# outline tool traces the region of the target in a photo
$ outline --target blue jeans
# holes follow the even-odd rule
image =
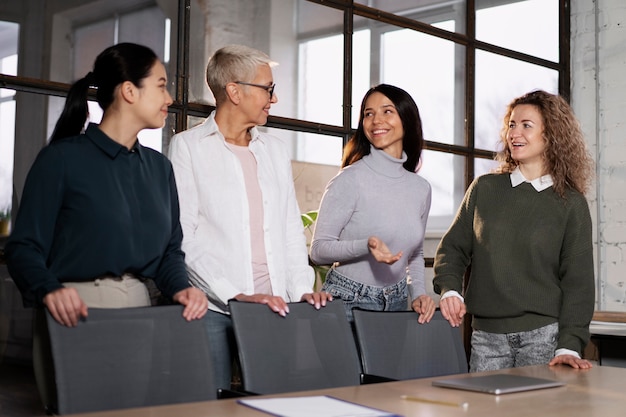
[[[230,389],[232,378],[232,367],[233,361],[237,356],[236,344],[233,331],[232,318],[228,315],[209,310],[203,319],[204,324],[208,334],[209,346],[214,369],[216,388]]]
[[[334,268],[329,271],[321,290],[330,293],[336,299],[340,299],[343,301],[347,316],[350,322],[353,322],[352,308],[358,307],[363,309],[379,311],[402,311],[408,309],[408,291],[405,278],[393,285],[385,287],[379,287],[367,285],[354,281],[340,274]]]
[[[556,350],[558,334],[558,322],[530,331],[502,334],[490,333],[478,330],[473,331],[471,341],[470,372],[475,372],[497,370],[507,368],[546,364],[553,358]]]

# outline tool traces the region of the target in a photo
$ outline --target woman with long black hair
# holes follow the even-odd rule
[[[430,321],[435,311],[434,301],[425,293],[423,243],[431,201],[431,188],[428,182],[416,173],[424,143],[421,121],[417,105],[407,92],[395,86],[382,84],[369,89],[362,102],[358,129],[344,149],[342,171],[330,181],[323,196],[311,246],[311,259],[318,264],[333,264],[321,289],[344,301],[348,318],[352,319],[352,308],[357,307],[373,310],[391,311],[412,309],[420,314],[418,321],[422,323]]]

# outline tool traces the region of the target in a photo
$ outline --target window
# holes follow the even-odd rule
[[[499,134],[505,107],[513,98],[531,90],[540,88],[552,92],[559,92],[559,77],[564,71],[563,66],[553,65],[559,61],[559,2],[555,1],[476,0],[476,11],[467,14],[465,1],[386,1],[369,0],[355,2],[369,7],[353,7],[352,53],[342,54],[349,31],[342,24],[337,12],[324,9],[319,2],[299,2],[297,25],[298,55],[298,118],[315,122],[341,125],[346,114],[338,111],[346,92],[340,89],[344,74],[340,70],[350,59],[352,66],[350,127],[356,128],[361,97],[372,84],[387,83],[402,87],[412,95],[419,107],[428,149],[423,155],[420,172],[432,185],[433,201],[428,223],[429,231],[437,235],[447,229],[471,179],[495,168],[492,153],[499,150]],[[547,30],[529,32],[507,30],[514,23],[532,23]],[[302,138],[308,149],[322,149],[329,154],[333,151],[321,140]],[[477,46],[472,48],[473,39],[467,29],[475,26]],[[309,153],[302,151],[297,158],[307,161]],[[467,17],[475,16],[475,25],[468,24]],[[333,156],[322,162],[332,164],[337,158]],[[475,114],[473,120],[466,117],[469,109]],[[471,68],[465,67],[470,58],[474,61]],[[473,102],[472,109],[467,108],[468,99]],[[448,144],[457,152],[449,152]],[[387,17],[380,10],[391,13]]]
[[[548,67],[527,62],[495,53],[478,50],[476,54],[476,91],[475,95],[476,111],[475,124],[476,128],[475,147],[497,151],[501,119],[506,106],[513,98],[535,89],[543,89],[552,93],[558,93],[559,71],[553,67]],[[476,4],[484,6],[476,11],[476,35],[477,39],[555,62],[559,60],[558,26],[559,6],[557,0],[496,1],[481,0]],[[511,25],[530,24],[531,21],[533,26],[542,29],[526,31],[510,30]]]
[[[71,55],[65,66],[61,62],[61,57],[53,58],[53,64],[57,70],[54,75],[60,80],[72,82],[83,77],[91,70],[98,53],[110,45],[122,42],[133,42],[143,44],[154,50],[161,60],[167,67],[170,59],[170,39],[171,21],[164,14],[160,8],[153,6],[142,7],[138,4],[127,10],[84,10],[79,17],[75,17],[75,10],[61,13],[71,20],[72,28],[70,33],[72,41]],[[139,141],[145,146],[161,151],[163,147],[163,136],[162,129],[142,130],[138,136]],[[63,108],[64,99],[52,98],[49,103],[49,110],[48,138],[52,133],[55,122]],[[102,110],[95,101],[89,101],[89,118],[88,122],[99,123],[102,116]],[[65,39],[58,41],[64,43]],[[140,31],[135,29],[141,27]]]
[[[9,234],[13,195],[13,161],[15,137],[15,90],[0,88],[0,237]],[[18,41],[19,25],[15,23],[0,21],[0,73],[14,76],[17,75],[18,53]]]
[[[79,3],[48,2],[35,31],[25,30],[21,41],[36,58],[22,64],[15,80],[4,67],[0,76],[7,92],[32,92],[20,103],[3,95],[1,103],[15,102],[17,136],[21,138],[16,149],[15,188],[20,190],[33,157],[44,143],[38,139],[49,136],[70,83],[87,72],[96,52],[111,44],[122,41],[142,42],[153,48],[166,63],[174,99],[166,128],[140,141],[164,151],[174,133],[201,122],[213,108],[214,100],[206,84],[204,71],[209,55],[227,43],[243,43],[267,52],[279,64],[274,70],[277,100],[265,129],[287,144],[292,154],[297,192],[302,211],[317,208],[326,182],[339,170],[342,148],[356,126],[361,98],[369,87],[382,82],[395,84],[411,93],[420,108],[427,144],[420,172],[433,186],[433,201],[429,223],[429,235],[433,237],[426,247],[426,257],[433,256],[437,240],[450,223],[470,180],[494,168],[493,155],[498,148],[501,117],[509,100],[536,87],[569,96],[569,1],[549,0],[356,0],[352,1],[290,0],[87,0]],[[20,107],[32,112],[27,121],[19,122]],[[508,29],[519,25],[542,28],[534,31]],[[35,7],[41,7],[37,0],[23,0]],[[44,74],[41,80],[32,81],[33,74]],[[40,43],[39,38],[50,39],[50,45]],[[10,172],[10,166],[3,160],[2,167]],[[91,115],[98,120],[95,108]]]
[[[555,0],[477,0],[476,21],[476,38],[482,41],[555,62],[559,60],[559,13],[559,2]],[[531,25],[536,28],[541,28],[541,30],[511,30],[512,26]]]

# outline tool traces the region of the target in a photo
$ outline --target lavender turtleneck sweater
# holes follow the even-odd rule
[[[407,269],[411,277],[410,294],[413,299],[425,293],[424,276],[423,242],[431,200],[431,188],[429,183],[417,174],[407,171],[402,164],[407,158],[397,159],[378,149],[371,147],[371,153],[338,173],[328,184],[322,199],[311,247],[311,259],[319,265],[337,263],[336,271],[353,280],[367,285],[379,287],[393,285],[406,277]],[[369,251],[367,243],[370,236],[377,236],[386,244],[392,253],[403,252],[401,259],[392,265],[377,262]]]

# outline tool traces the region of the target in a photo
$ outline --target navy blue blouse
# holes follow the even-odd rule
[[[138,143],[130,150],[109,138],[94,124],[90,124],[84,134],[58,141],[42,149],[28,174],[15,226],[4,249],[10,274],[21,291],[25,306],[40,305],[45,294],[62,287],[62,282],[89,281],[104,275],[120,276],[126,272],[153,279],[164,295],[171,297],[177,292],[190,286],[181,249],[182,231],[180,226],[178,198],[173,171],[169,161],[165,156]]]

